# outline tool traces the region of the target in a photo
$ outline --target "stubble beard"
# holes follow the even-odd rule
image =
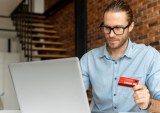
[[[108,40],[107,43],[108,49],[114,50],[117,49],[123,48],[126,44],[127,42],[128,44],[128,36],[129,38],[128,32],[121,40],[117,40],[118,44],[116,43],[115,45],[109,44]]]

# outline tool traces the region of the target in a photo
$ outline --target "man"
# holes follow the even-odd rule
[[[92,110],[94,112],[111,111],[111,112],[115,111],[122,112],[149,112],[147,111],[156,112],[160,112],[160,55],[158,51],[153,48],[149,46],[145,46],[144,44],[138,44],[132,43],[129,37],[129,34],[132,30],[134,26],[132,11],[128,5],[128,4],[121,0],[117,0],[112,2],[105,10],[104,15],[104,21],[100,27],[104,35],[106,40],[106,44],[98,48],[96,48],[90,51],[83,56],[80,61],[84,83],[86,90],[88,89],[90,82],[92,86],[92,91],[93,99],[95,104]],[[117,85],[119,80],[122,76],[131,79],[139,80],[139,83],[132,88]]]

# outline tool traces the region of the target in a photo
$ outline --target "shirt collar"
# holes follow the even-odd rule
[[[102,51],[100,55],[98,56],[101,58],[106,57],[108,59],[112,58],[111,57],[107,50],[107,44],[105,43],[102,47]]]
[[[132,51],[133,47],[132,49],[133,44],[129,38],[128,48],[127,46],[127,48],[122,56],[123,57],[132,58]],[[102,47],[102,51],[100,55],[98,56],[101,58],[106,57],[107,59],[111,59],[111,57],[107,50],[107,44],[105,43]]]
[[[132,58],[133,48],[133,44],[129,38],[129,41],[127,49],[125,51],[123,56],[121,57],[127,56],[125,57]]]

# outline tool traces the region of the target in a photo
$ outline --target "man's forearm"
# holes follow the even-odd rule
[[[160,113],[160,100],[151,99],[151,105],[149,109],[147,109],[151,112],[153,112]]]

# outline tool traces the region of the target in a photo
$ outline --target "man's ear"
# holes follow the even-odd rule
[[[134,22],[133,21],[129,27],[129,32],[131,32],[133,30],[134,26]]]

